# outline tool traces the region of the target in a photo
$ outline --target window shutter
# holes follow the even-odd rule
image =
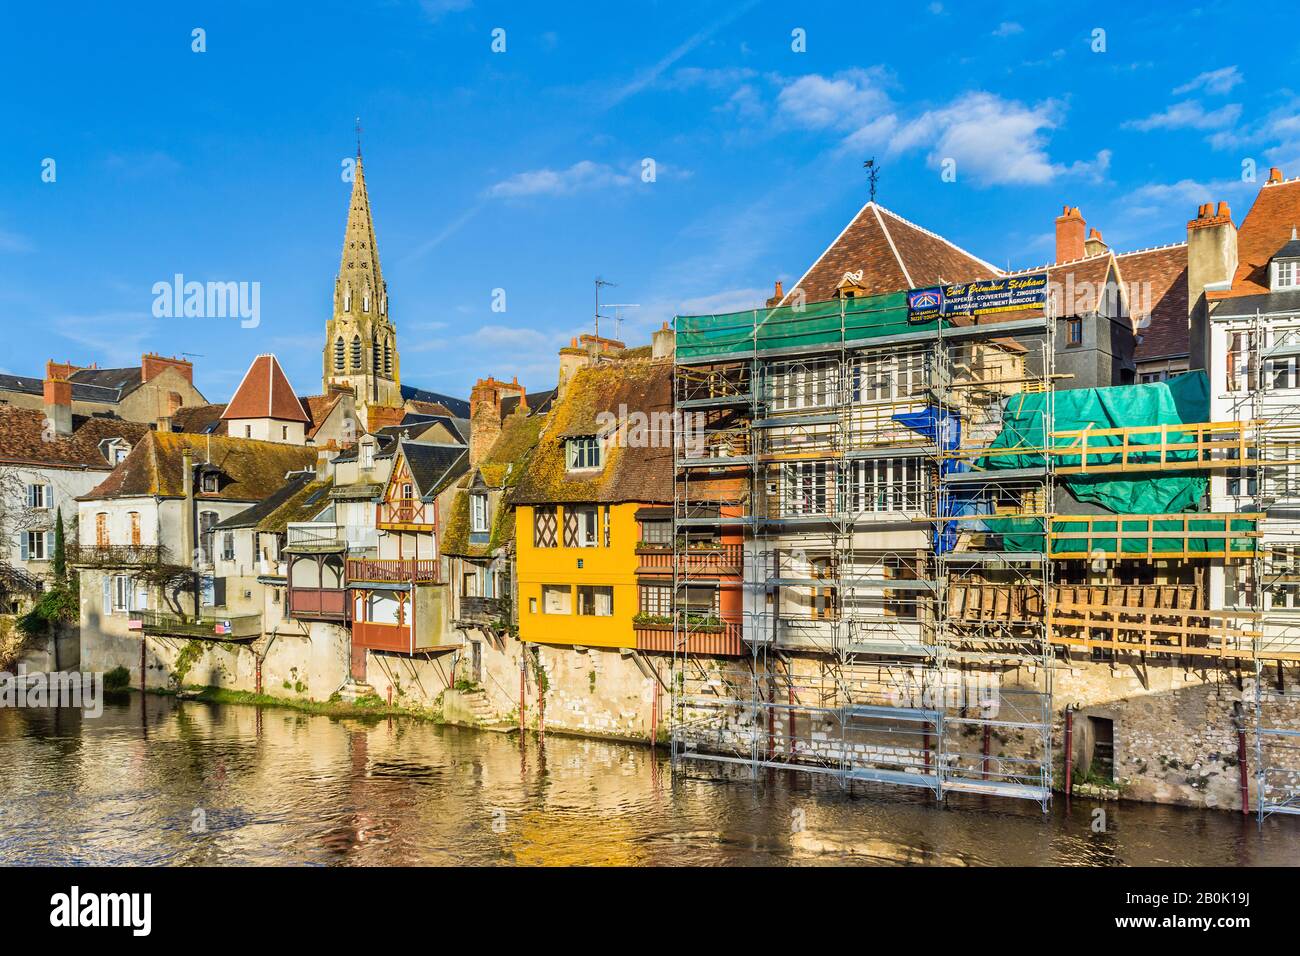
[[[25,561],[29,560],[30,555],[28,533],[21,530],[18,534],[20,546],[21,560]]]
[[[53,485],[47,483],[44,487],[44,507],[48,509],[52,509],[54,505],[53,490]]]
[[[53,530],[45,531],[45,556],[46,560],[53,560],[55,543],[55,533]]]
[[[133,609],[139,611],[146,610],[148,606],[148,587],[144,582],[137,581],[135,591]]]
[[[226,577],[213,578],[213,594],[212,605],[223,607],[226,605]]]
[[[30,509],[35,507],[35,500],[36,486],[30,484],[26,486],[26,507]]]
[[[105,617],[111,616],[113,612],[112,578],[106,575],[102,580],[102,612]]]

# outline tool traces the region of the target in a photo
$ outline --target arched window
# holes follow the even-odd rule
[[[358,371],[362,370],[362,343],[359,334],[353,336],[352,345],[351,366],[353,370]]]
[[[363,311],[368,313],[370,310],[370,295],[368,290],[363,295]]]
[[[343,294],[343,310],[346,312],[350,312],[351,300],[351,293],[350,286],[345,286]]]
[[[336,372],[341,372],[345,370],[346,353],[344,340],[342,336],[338,336],[335,345],[334,365]]]

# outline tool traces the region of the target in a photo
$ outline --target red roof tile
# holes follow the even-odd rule
[[[222,416],[222,420],[268,418],[280,421],[293,421],[308,424],[309,420],[283,371],[274,355],[264,354],[257,357],[248,370]]]
[[[133,446],[151,431],[148,425],[109,418],[73,416],[73,433],[67,437],[46,432],[46,416],[42,410],[0,405],[0,464],[22,464],[58,468],[109,470],[114,466],[104,454],[102,443],[118,437]]]
[[[1249,212],[1240,226],[1237,243],[1239,264],[1233,280],[1231,291],[1214,294],[1215,299],[1269,293],[1268,262],[1290,238],[1293,228],[1300,225],[1300,177],[1292,179],[1266,183],[1261,187]]]
[[[1139,340],[1136,351],[1137,362],[1186,356],[1189,351],[1187,268],[1187,244],[1184,242],[1117,255],[1121,281],[1127,293],[1130,313]]]

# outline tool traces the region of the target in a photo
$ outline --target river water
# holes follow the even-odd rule
[[[925,794],[855,788],[851,795],[829,780],[777,773],[753,780],[673,779],[665,755],[643,748],[557,736],[538,741],[402,719],[365,721],[308,715],[285,709],[210,704],[130,694],[93,719],[73,710],[0,710],[0,864],[328,865],[525,864],[729,865],[733,864],[1130,865],[1239,865],[1300,863],[1300,819],[1271,819],[1262,827],[1238,814],[1124,804],[1106,804],[1106,830],[1092,832],[1097,803],[1059,800],[1045,817],[1035,805],[957,796],[941,809]]]

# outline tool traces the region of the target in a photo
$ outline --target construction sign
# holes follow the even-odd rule
[[[908,293],[909,323],[931,322],[940,318],[960,315],[975,316],[1041,307],[1045,301],[1048,284],[1048,274],[1044,272],[913,290]]]

